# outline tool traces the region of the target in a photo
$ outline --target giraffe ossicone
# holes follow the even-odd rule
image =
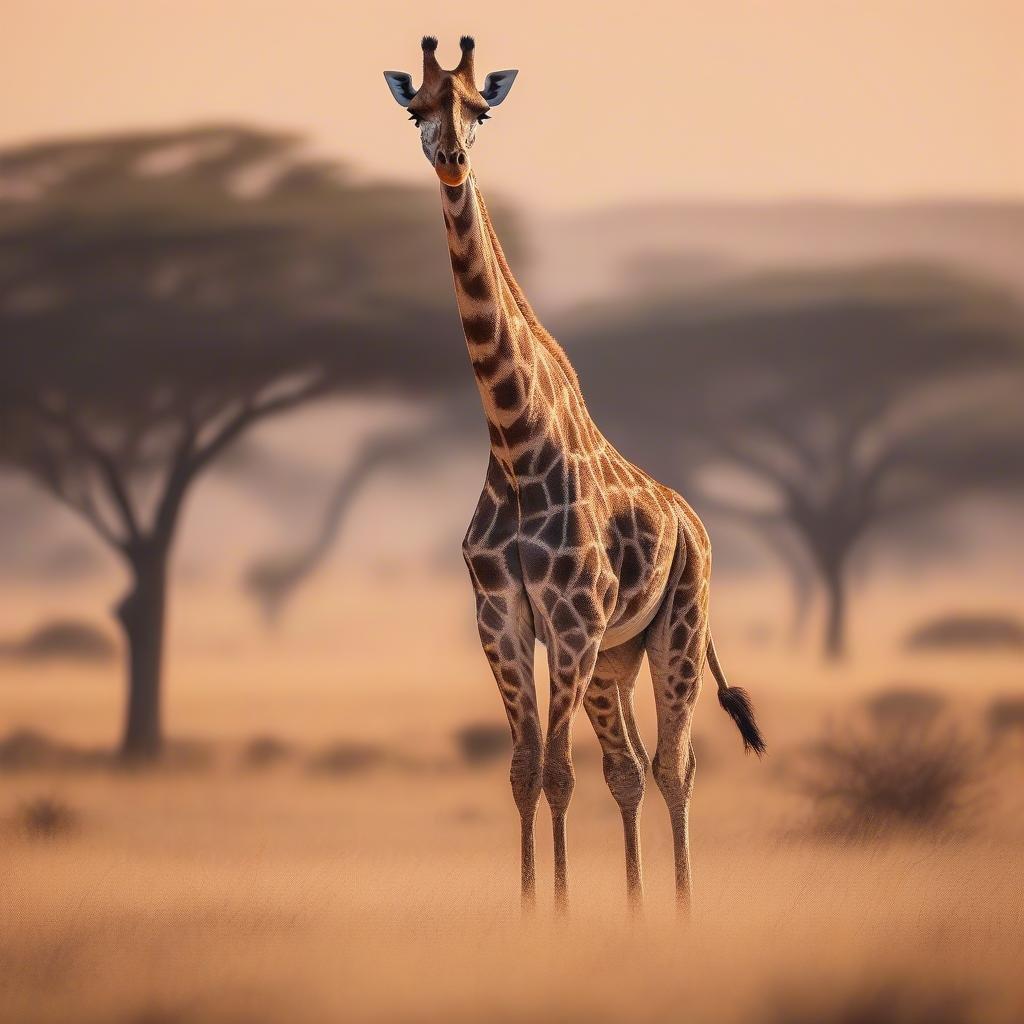
[[[524,907],[535,901],[534,820],[542,791],[552,812],[556,906],[567,903],[566,815],[575,783],[570,740],[576,715],[584,707],[601,743],[605,778],[622,814],[626,852],[627,893],[634,908],[643,900],[638,821],[649,767],[668,806],[673,833],[677,902],[685,910],[691,899],[687,813],[696,765],[689,733],[705,663],[717,679],[720,703],[736,722],[747,748],[763,754],[764,743],[745,692],[728,686],[713,646],[708,620],[711,549],[706,529],[683,498],[623,457],[600,432],[587,411],[577,376],[564,351],[541,325],[509,269],[468,158],[479,126],[508,95],[517,71],[491,72],[480,90],[475,83],[473,39],[462,37],[460,62],[453,71],[443,70],[436,59],[437,39],[424,36],[422,85],[416,90],[407,72],[384,72],[393,96],[419,128],[422,148],[438,177],[458,307],[490,437],[490,456],[484,486],[462,546],[475,594],[480,640],[501,694],[513,736],[511,785],[521,819],[521,882]],[[651,667],[659,733],[654,761],[649,763],[632,708],[635,681],[645,654]],[[546,646],[551,690],[547,728],[542,730],[533,676],[535,640]]]

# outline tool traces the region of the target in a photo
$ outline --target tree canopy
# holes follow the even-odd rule
[[[665,297],[588,317],[568,340],[592,410],[611,436],[629,450],[644,448],[655,471],[679,483],[706,510],[730,513],[759,528],[797,574],[809,568],[824,584],[829,603],[826,645],[833,654],[842,650],[846,568],[854,548],[868,532],[901,516],[920,513],[980,487],[1004,492],[1024,486],[1024,417],[1017,396],[1024,381],[1024,314],[1006,294],[943,269],[917,265],[881,265],[824,272],[788,273],[728,282],[698,293]]]
[[[466,362],[454,308],[435,191],[358,181],[339,165],[306,158],[294,136],[229,125],[164,132],[145,132],[39,144],[0,151],[0,462],[20,469],[84,518],[129,565],[135,583],[120,611],[133,653],[145,647],[144,669],[132,663],[131,678],[159,678],[166,564],[183,500],[196,477],[256,421],[325,395],[392,393],[433,397],[450,386]],[[158,725],[151,723],[142,745],[158,745]]]

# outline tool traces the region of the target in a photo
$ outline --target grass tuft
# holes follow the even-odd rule
[[[32,840],[53,840],[67,836],[77,829],[79,822],[79,815],[70,805],[58,798],[47,796],[38,796],[22,802],[17,809],[16,820],[22,832]]]

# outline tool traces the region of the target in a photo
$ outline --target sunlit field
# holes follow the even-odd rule
[[[563,923],[551,915],[549,831],[542,802],[538,835],[540,902],[535,919],[522,923],[518,903],[518,827],[498,731],[473,746],[457,735],[466,725],[503,725],[484,661],[469,641],[464,581],[411,574],[382,585],[358,578],[335,594],[340,636],[320,629],[322,589],[307,598],[308,614],[278,634],[245,636],[245,650],[217,651],[209,639],[229,626],[212,622],[201,602],[180,601],[174,627],[181,643],[169,663],[169,763],[147,772],[113,768],[97,753],[116,730],[117,670],[4,669],[8,729],[36,729],[62,745],[45,749],[32,736],[3,746],[0,1020],[101,1022],[415,1020],[1014,1021],[1024,1009],[1019,967],[1024,941],[1020,851],[1024,834],[1023,747],[1013,734],[992,739],[984,714],[991,698],[1019,684],[1019,661],[997,654],[908,655],[886,641],[835,670],[778,642],[744,638],[744,592],[724,584],[722,641],[732,677],[754,691],[771,749],[763,764],[744,755],[729,722],[706,692],[697,713],[698,775],[691,818],[697,906],[688,927],[674,920],[668,820],[659,793],[649,784],[643,822],[647,901],[642,922],[626,916],[619,814],[602,781],[598,752],[585,719],[577,727],[577,787],[570,814],[571,916]],[[867,709],[864,698],[901,680],[939,696],[937,723],[903,722],[971,760],[970,779],[951,798],[948,816],[931,822],[867,821],[863,835],[839,831],[801,784],[815,740],[892,727]],[[381,608],[402,616],[431,594],[432,608],[386,656]],[[646,671],[637,686],[645,737],[653,737]],[[375,613],[353,623],[359,604]]]
[[[1024,1014],[1024,261],[1023,6],[999,0],[560,3],[385,5],[269,0],[4,0],[0,30],[0,668],[0,1024],[1023,1024]],[[568,812],[568,912],[562,915],[562,827],[538,806],[536,908],[522,915],[520,821],[510,785],[510,728],[481,643],[463,544],[480,590],[485,639],[517,725],[517,792],[531,793],[532,716],[513,583],[526,579],[537,633],[561,644],[548,793],[566,792],[564,719],[601,635],[622,616],[670,666],[661,697],[663,736],[682,722],[703,640],[703,540],[651,511],[665,502],[604,443],[689,502],[713,541],[709,623],[728,684],[749,691],[768,754],[749,756],[708,672],[693,723],[692,914],[677,915],[670,815],[649,771],[641,821],[644,910],[627,907],[625,831],[587,714],[574,723],[575,790]],[[590,705],[627,818],[630,877],[635,892],[634,784],[614,708],[596,692]],[[648,667],[636,684],[636,723],[652,757],[658,728]],[[749,741],[759,737],[742,693],[719,691]],[[540,719],[548,719],[547,651],[535,648]],[[518,556],[505,525],[519,514]]]

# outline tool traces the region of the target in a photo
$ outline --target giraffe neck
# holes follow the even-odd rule
[[[458,305],[469,352],[490,433],[491,448],[510,481],[514,483],[516,459],[525,451],[547,442],[579,453],[596,445],[597,432],[587,412],[576,375],[564,351],[539,322],[511,272],[474,179],[471,175],[461,187],[441,186],[443,208]]]

